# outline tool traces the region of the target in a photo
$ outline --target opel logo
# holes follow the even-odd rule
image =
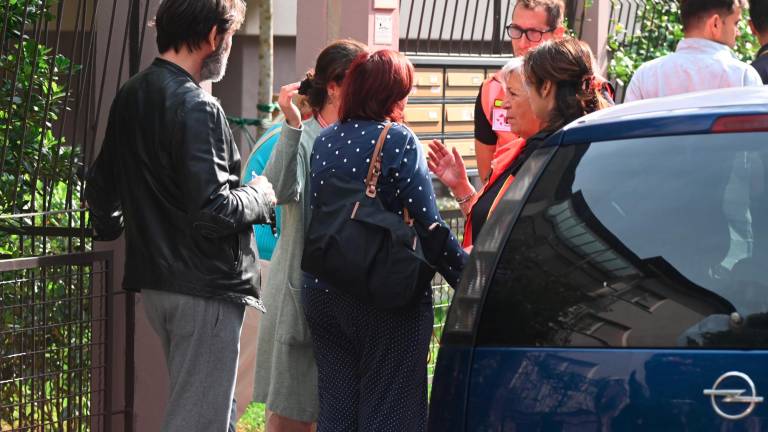
[[[724,418],[731,420],[737,420],[748,416],[754,409],[757,403],[763,402],[764,398],[757,395],[756,388],[752,380],[744,373],[736,371],[732,371],[724,374],[717,379],[712,389],[704,389],[703,394],[711,397],[711,402],[713,407],[717,414]],[[727,414],[720,409],[718,403],[737,403],[748,404],[748,407],[742,412],[738,414]],[[739,379],[743,381],[749,389],[720,389],[718,388],[723,381],[731,377]],[[742,396],[745,392],[749,392],[746,396]],[[718,397],[723,399],[718,402]]]

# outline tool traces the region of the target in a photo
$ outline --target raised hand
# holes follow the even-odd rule
[[[465,166],[462,158],[455,146],[450,152],[447,148],[440,140],[435,139],[429,145],[429,151],[428,166],[431,172],[435,174],[442,183],[452,190],[453,190],[466,183],[468,183],[468,179]]]
[[[300,86],[300,82],[296,82],[281,87],[278,99],[278,104],[285,117],[287,124],[294,128],[300,128],[301,124],[301,114],[299,109],[293,102],[293,98],[298,92]]]

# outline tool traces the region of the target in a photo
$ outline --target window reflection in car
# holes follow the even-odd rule
[[[764,135],[749,133],[636,139],[561,147],[531,194],[505,246],[483,310],[478,337],[481,345],[620,347],[694,347],[765,346],[768,339],[768,282],[759,265],[768,262],[768,204],[764,168],[768,162],[768,149],[763,148]]]

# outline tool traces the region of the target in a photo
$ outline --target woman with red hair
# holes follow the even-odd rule
[[[320,409],[317,431],[423,431],[426,427],[427,403],[427,380],[426,363],[433,322],[431,286],[426,282],[410,306],[395,310],[382,310],[356,299],[318,277],[306,273],[303,290],[304,310],[310,329],[317,363]],[[370,54],[360,54],[352,64],[343,83],[339,121],[324,130],[316,139],[311,158],[310,205],[318,205],[318,196],[333,196],[335,183],[359,184],[362,195],[374,147],[383,129],[389,126],[381,153],[377,195],[386,209],[402,215],[404,207],[419,225],[428,226],[437,223],[447,226],[439,214],[425,157],[420,143],[412,131],[401,123],[402,113],[413,84],[413,65],[401,54],[387,49]],[[456,285],[467,256],[454,236],[450,235],[441,252],[439,262],[432,263],[451,285]]]

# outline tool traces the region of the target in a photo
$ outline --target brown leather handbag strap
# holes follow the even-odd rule
[[[375,198],[377,193],[376,187],[381,171],[381,160],[380,155],[384,142],[391,127],[392,123],[391,122],[385,125],[377,141],[370,161],[368,173],[366,179],[366,194],[368,197]]]

